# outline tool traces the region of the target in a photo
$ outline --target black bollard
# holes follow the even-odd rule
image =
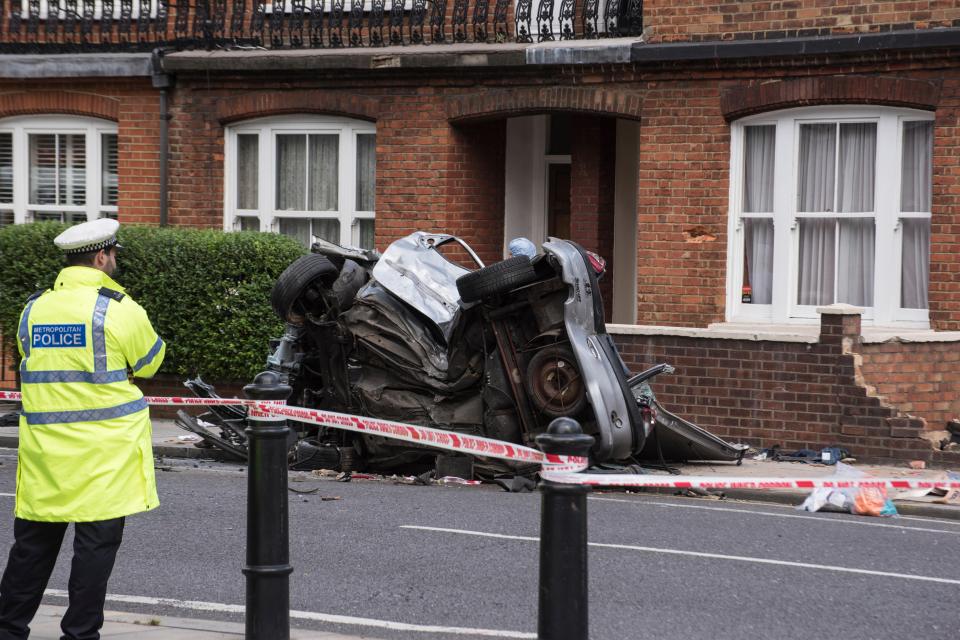
[[[285,419],[270,416],[251,408],[247,419],[248,456],[247,552],[244,573],[246,577],[246,640],[290,640],[289,613],[289,576],[292,570],[289,560],[287,477],[287,440],[289,431]],[[262,372],[256,376],[253,383],[243,387],[246,398],[262,401],[285,401],[291,393],[291,387],[281,383],[278,374],[271,372]]]
[[[540,546],[540,571],[538,629],[538,640],[587,640],[589,631],[588,612],[587,529],[587,499],[589,487],[541,481],[540,488],[542,495]],[[547,432],[536,437],[536,442],[544,453],[586,457],[594,441],[594,437],[583,434],[578,421],[564,417],[552,420]]]

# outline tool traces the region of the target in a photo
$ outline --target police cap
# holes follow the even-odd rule
[[[57,236],[54,240],[55,245],[67,254],[84,253],[108,248],[114,246],[121,248],[116,239],[116,233],[120,225],[117,221],[109,218],[102,218],[72,226]]]

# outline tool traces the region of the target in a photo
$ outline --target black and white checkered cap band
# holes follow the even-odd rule
[[[64,254],[76,254],[97,251],[111,247],[118,244],[115,236],[106,240],[96,243],[66,250],[64,250]]]

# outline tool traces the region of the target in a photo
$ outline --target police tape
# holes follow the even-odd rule
[[[960,490],[960,481],[907,478],[889,478],[873,477],[846,479],[818,478],[775,478],[688,476],[660,476],[621,474],[599,474],[579,473],[587,468],[588,460],[582,457],[547,454],[535,449],[489,438],[385,420],[321,410],[290,406],[281,403],[248,399],[145,396],[144,401],[153,406],[248,406],[254,413],[264,416],[280,416],[294,421],[394,439],[425,446],[484,457],[542,465],[541,476],[546,480],[559,483],[599,487],[733,490],[740,489],[756,490],[833,488],[838,489],[863,488]],[[21,401],[21,392],[0,391],[0,400]]]
[[[581,485],[593,487],[649,488],[720,490],[751,489],[757,490],[798,489],[809,490],[821,488],[838,489],[868,488],[883,489],[931,489],[960,490],[960,481],[912,478],[872,477],[841,479],[828,477],[820,478],[770,478],[691,476],[662,476],[619,474],[596,474],[563,472],[544,469],[541,475],[546,480],[557,483]]]
[[[278,416],[299,422],[389,438],[429,447],[522,463],[539,464],[545,469],[557,472],[577,472],[586,469],[588,462],[584,457],[547,454],[533,448],[475,435],[456,433],[439,429],[335,412],[284,405],[280,403],[246,399],[144,396],[144,400],[151,406],[246,406],[251,408],[251,413],[263,416]],[[0,391],[0,400],[21,401],[20,392]]]
[[[385,420],[321,410],[265,403],[257,403],[255,409],[274,416],[280,416],[300,422],[389,438],[430,447],[511,461],[538,464],[554,472],[577,472],[586,468],[588,461],[584,457],[547,454],[535,449],[489,438]]]

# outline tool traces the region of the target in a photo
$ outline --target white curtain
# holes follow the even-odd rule
[[[873,217],[861,219],[840,219],[839,224],[839,244],[837,260],[838,264],[837,292],[836,301],[864,307],[873,307],[875,226]]]
[[[258,167],[259,145],[259,136],[254,134],[237,135],[238,146],[237,153],[237,209],[258,209],[258,187],[259,171]]]
[[[901,212],[931,212],[933,128],[932,122],[905,122],[903,133]]]
[[[375,248],[374,244],[375,236],[375,220],[371,219],[358,219],[356,222],[358,226],[358,237],[355,241],[358,246],[362,248],[369,249]]]
[[[277,158],[276,175],[276,210],[299,211],[306,210],[306,135],[278,135],[276,141],[276,154]]]
[[[901,308],[918,309],[925,309],[929,307],[928,298],[930,231],[930,219],[903,219],[903,234],[902,260],[901,277]]]
[[[308,219],[299,219],[281,218],[279,221],[279,232],[284,235],[294,238],[304,246],[309,248],[312,244],[311,229],[311,221]]]
[[[773,211],[774,175],[775,141],[776,125],[752,126],[745,127],[745,155],[744,212],[760,212],[769,213]]]
[[[376,136],[372,134],[361,134],[357,136],[356,189],[356,211],[374,211],[375,178],[375,144]]]
[[[338,199],[339,135],[309,135],[310,166],[308,210],[313,211],[334,211],[338,209]]]
[[[834,300],[834,257],[836,221],[832,219],[804,219],[799,222],[799,250],[798,305],[815,305],[832,304]]]
[[[798,212],[825,212],[834,211],[835,154],[836,150],[836,124],[805,124],[800,126],[800,146],[798,180]]]
[[[874,204],[876,161],[876,123],[842,123],[840,127],[839,180],[838,204],[840,212],[874,212]]]
[[[339,220],[333,219],[325,219],[321,220],[313,220],[313,235],[322,239],[339,244],[341,242],[340,237],[340,224]]]
[[[774,243],[774,230],[773,221],[769,219],[744,219],[745,269],[744,283],[750,285],[752,292],[752,304],[771,304],[772,300],[773,255]]]

